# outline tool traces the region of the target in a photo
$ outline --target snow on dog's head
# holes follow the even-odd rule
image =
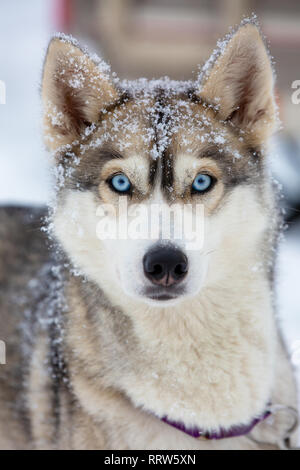
[[[181,302],[187,297],[196,297],[204,287],[231,277],[238,266],[253,275],[253,264],[266,269],[268,256],[264,242],[276,222],[268,220],[266,208],[273,204],[265,172],[264,146],[273,131],[275,120],[272,68],[268,54],[258,29],[251,21],[246,21],[221,43],[195,81],[175,82],[166,78],[158,80],[119,81],[112,75],[108,66],[95,56],[91,56],[72,39],[62,35],[55,36],[49,45],[44,68],[42,92],[44,107],[45,142],[54,155],[57,194],[53,215],[54,232],[75,265],[88,277],[96,282],[118,300],[122,294],[137,302],[166,307]],[[124,236],[99,237],[99,215],[105,216],[108,223],[113,221],[120,212],[120,198],[126,199],[128,230]],[[175,206],[189,209],[193,217],[177,219],[163,215]],[[185,224],[189,224],[190,231],[201,232],[201,244],[191,247]],[[160,207],[154,223],[149,214],[154,205]],[[142,206],[148,209],[137,220],[137,208]],[[150,230],[140,238],[137,233],[143,232],[146,225]],[[185,225],[179,237],[178,223]],[[172,226],[170,230],[163,230],[166,225]]]

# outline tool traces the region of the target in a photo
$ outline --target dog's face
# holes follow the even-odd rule
[[[54,215],[55,233],[74,262],[82,271],[105,289],[154,306],[172,306],[187,297],[195,297],[205,285],[222,280],[229,272],[234,260],[250,256],[254,265],[262,255],[258,248],[266,231],[267,220],[264,214],[269,199],[265,185],[262,146],[271,132],[274,124],[274,108],[272,90],[272,71],[264,45],[255,26],[248,24],[239,29],[219,55],[201,75],[201,80],[192,83],[176,83],[166,80],[146,82],[121,83],[111,78],[107,65],[97,63],[75,44],[63,38],[54,38],[49,47],[43,76],[43,97],[45,109],[45,128],[47,144],[56,154],[58,199]]]

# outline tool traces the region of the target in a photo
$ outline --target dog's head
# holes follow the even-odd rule
[[[270,202],[264,176],[265,170],[263,146],[273,130],[275,119],[272,69],[266,49],[256,26],[250,23],[239,28],[234,35],[222,43],[194,82],[173,82],[169,80],[121,82],[115,78],[106,64],[91,56],[73,41],[62,36],[55,37],[50,43],[44,67],[42,94],[45,112],[45,134],[48,147],[54,152],[58,189],[54,220],[55,233],[74,263],[89,277],[120,299],[120,294],[137,301],[167,307],[187,297],[195,297],[203,287],[230,275],[232,268],[247,259],[260,263],[263,255],[260,247],[268,225],[264,212]]]

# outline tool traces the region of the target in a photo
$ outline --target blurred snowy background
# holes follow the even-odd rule
[[[0,79],[6,84],[6,104],[0,104],[0,204],[45,204],[49,197],[49,168],[41,137],[41,112],[39,90],[43,60],[49,38],[54,31],[62,31],[72,34],[111,62],[113,68],[121,77],[156,76],[169,75],[173,78],[187,79],[208,56],[218,38],[223,36],[229,26],[238,23],[244,14],[249,15],[254,10],[258,15],[276,63],[277,76],[277,94],[284,128],[272,143],[271,162],[275,177],[282,183],[285,196],[284,204],[288,226],[279,254],[277,292],[280,317],[288,347],[293,353],[293,362],[300,364],[300,130],[300,104],[292,104],[292,82],[300,79],[300,2],[296,0],[238,0],[106,0],[0,0]]]

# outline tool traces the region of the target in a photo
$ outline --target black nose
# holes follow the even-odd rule
[[[177,283],[181,282],[188,272],[188,261],[186,256],[178,249],[167,247],[158,247],[148,252],[144,257],[143,262],[145,275],[155,284],[167,287]]]

